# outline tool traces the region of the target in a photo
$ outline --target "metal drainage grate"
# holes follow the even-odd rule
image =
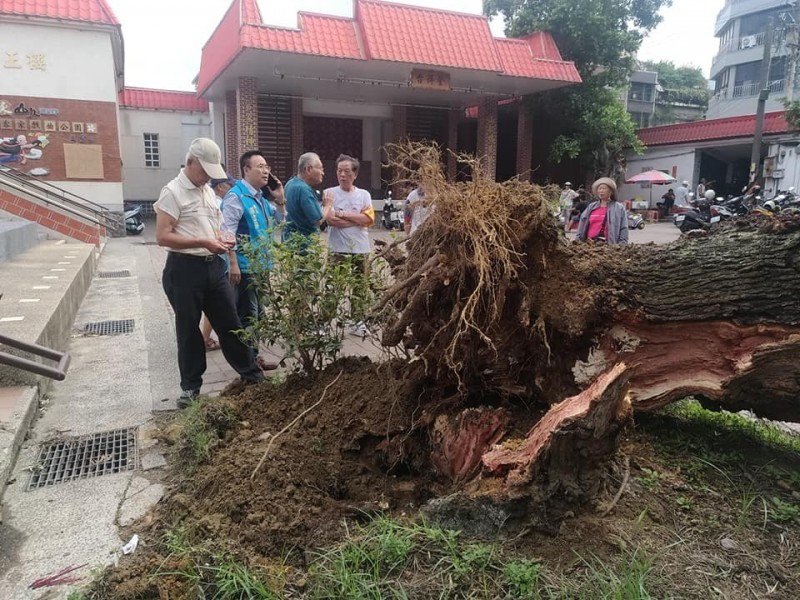
[[[84,333],[96,335],[114,335],[130,333],[133,331],[135,321],[132,319],[127,319],[125,320],[114,320],[89,323],[84,326]]]
[[[119,271],[110,271],[98,272],[98,278],[117,278],[130,277],[131,275],[130,270],[121,270]]]
[[[127,428],[53,441],[44,445],[40,449],[35,468],[32,472],[27,489],[31,490],[73,480],[99,476],[133,470],[138,466],[137,428]]]

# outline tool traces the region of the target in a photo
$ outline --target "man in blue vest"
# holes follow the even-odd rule
[[[222,200],[223,230],[229,232],[235,232],[237,241],[268,242],[276,224],[284,220],[285,214],[285,198],[283,184],[274,176],[263,154],[256,149],[244,153],[240,158],[239,163],[242,179],[238,180]],[[244,326],[257,319],[261,311],[261,302],[252,277],[249,260],[242,251],[242,244],[238,243],[235,254],[231,253],[229,277],[236,290],[236,305],[239,318]],[[277,368],[277,364],[267,362],[258,356],[258,344],[252,344],[251,351],[259,367],[265,370]],[[270,190],[271,199],[264,196],[262,189]],[[272,187],[266,187],[269,181]]]

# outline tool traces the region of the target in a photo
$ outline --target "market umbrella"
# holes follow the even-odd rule
[[[649,170],[634,176],[626,180],[626,183],[651,183],[648,207],[652,205],[652,184],[663,185],[674,183],[677,179],[661,171],[655,170]]]

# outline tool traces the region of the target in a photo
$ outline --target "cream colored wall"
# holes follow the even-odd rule
[[[3,41],[0,57],[0,94],[52,98],[116,102],[117,95],[112,45],[110,32],[30,24],[0,23],[0,37]],[[42,56],[44,70],[31,68],[29,57]],[[7,67],[9,51],[16,54],[20,68]]]
[[[176,176],[184,161],[189,144],[195,137],[211,137],[211,120],[208,114],[170,111],[140,110],[120,108],[120,123],[121,152],[123,163],[123,191],[125,200],[156,200],[162,187],[169,181]],[[159,134],[160,167],[145,167],[143,133],[155,133]]]

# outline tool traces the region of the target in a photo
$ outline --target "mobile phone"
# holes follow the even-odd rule
[[[278,188],[279,184],[278,179],[270,172],[268,176],[267,186],[270,190],[274,190]]]

